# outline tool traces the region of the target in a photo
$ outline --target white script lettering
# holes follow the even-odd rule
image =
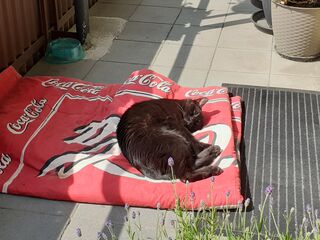
[[[169,93],[171,89],[172,83],[167,82],[165,81],[161,78],[153,74],[148,74],[144,75],[137,75],[127,79],[124,83],[124,85],[131,85],[138,84],[143,86],[147,86],[151,88],[157,88],[157,89],[166,93]]]
[[[63,90],[68,90],[69,88],[82,93],[86,93],[95,94],[99,93],[100,90],[104,88],[104,86],[94,86],[87,84],[76,82],[60,82],[60,79],[49,79],[49,80],[42,82],[42,86],[47,87],[54,87]]]
[[[32,100],[30,104],[29,104],[24,108],[23,113],[14,123],[9,122],[7,125],[7,128],[11,133],[16,134],[21,134],[25,132],[29,124],[38,118],[44,107],[46,102],[48,101],[45,98],[38,101],[35,99]]]
[[[0,175],[4,173],[5,168],[8,167],[9,163],[10,165],[11,160],[10,156],[7,154],[3,154],[2,152],[0,160]]]

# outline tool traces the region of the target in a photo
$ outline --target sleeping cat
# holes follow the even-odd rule
[[[203,126],[202,106],[208,101],[207,97],[195,100],[188,99],[186,100],[162,99],[153,100],[137,103],[132,106],[123,114],[117,127],[117,135],[118,143],[124,156],[128,159],[128,161],[144,175],[152,179],[167,180],[172,179],[171,169],[168,163],[170,157],[174,160],[173,171],[176,178],[185,181],[195,181],[215,175],[221,174],[223,170],[216,166],[210,166],[214,159],[219,155],[221,151],[219,146],[202,143],[196,140],[191,133],[200,130]]]

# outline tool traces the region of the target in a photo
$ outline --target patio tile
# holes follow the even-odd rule
[[[104,206],[85,204],[81,204],[77,212],[73,217],[71,222],[65,230],[61,240],[70,240],[74,236],[76,227],[81,228],[84,239],[97,239],[97,232],[104,232],[108,236],[107,232],[108,232],[107,228],[105,224],[107,220],[111,220],[113,224],[115,234],[118,239],[129,239],[126,230],[127,224],[123,218],[128,215],[123,207],[115,206]],[[134,224],[138,222],[138,215],[134,220],[132,217],[132,212],[135,211],[136,213],[140,212],[140,219],[143,230],[143,239],[155,239],[156,229],[158,218],[157,220],[157,215],[162,216],[165,211],[158,211],[154,209],[129,207],[128,219],[129,218],[134,231],[138,232]],[[168,211],[165,223],[165,226],[171,236],[173,236],[174,230],[170,224],[171,220],[176,220],[175,216],[172,211]],[[91,221],[94,217],[95,221]]]
[[[320,65],[319,61],[309,62],[299,62],[286,59],[280,56],[277,52],[273,51],[272,54],[272,63],[271,74],[275,74],[294,75],[306,76],[315,77],[320,77]]]
[[[116,17],[125,19],[129,19],[129,18],[134,12],[137,7],[136,5],[122,4],[104,3],[98,2],[93,6],[92,6],[90,10],[90,14],[91,16],[110,17]]]
[[[29,76],[43,75],[44,76],[60,76],[71,77],[80,79],[84,79],[84,78],[96,62],[97,61],[91,60],[82,60],[74,63],[64,64],[58,64],[56,65],[47,63],[43,59],[37,63],[26,75]]]
[[[224,11],[218,10],[203,10],[188,8],[183,8],[176,22],[176,24],[181,24],[185,25],[185,24],[189,25],[202,26],[209,26],[213,28],[221,27],[224,21],[226,14]]]
[[[61,233],[68,222],[68,217],[64,216],[51,215],[41,214],[25,211],[20,211],[9,209],[0,209],[0,238],[4,240],[14,239],[25,240],[44,240],[42,239],[51,240],[55,240],[59,239]]]
[[[166,39],[166,37],[169,32],[171,28],[171,25],[165,24],[150,23],[134,22],[128,22],[125,27],[125,28],[122,32],[118,38],[118,39],[127,40],[140,41],[157,42],[161,42]]]
[[[186,68],[173,68],[153,65],[149,67],[149,68],[173,80],[180,85],[186,87],[192,87],[196,88],[197,87],[201,87],[204,85],[207,75],[207,71],[203,70],[192,69]]]
[[[206,10],[222,10],[227,11],[229,7],[229,1],[223,0],[214,0],[210,1],[196,0],[184,0],[184,7],[189,8],[194,8]]]
[[[269,80],[269,75],[267,74],[246,73],[238,72],[232,72],[214,71],[210,71],[205,85],[208,86],[221,86],[223,82],[224,83],[237,84],[243,85],[262,86],[268,86]]]
[[[315,91],[320,91],[320,77],[315,77],[301,76],[285,75],[271,74],[270,79],[270,87],[290,88],[295,89],[301,89]]]
[[[159,23],[165,23],[169,24],[174,23],[180,11],[180,9],[174,8],[161,7],[147,6],[139,6],[135,12],[130,18],[129,20],[132,21],[148,22]]]
[[[230,3],[230,5],[229,12],[246,13],[252,13],[260,10],[260,9],[255,7],[251,2],[250,0],[231,0]]]
[[[272,49],[272,35],[267,34],[260,31],[256,29],[242,29],[224,28],[222,31],[219,41],[218,46],[224,48],[247,49],[267,50],[271,51]]]
[[[0,209],[11,209],[24,211],[28,211],[36,213],[64,216],[70,216],[77,205],[76,203],[64,201],[56,201],[44,199],[36,198],[6,194],[0,194]]]
[[[120,63],[110,62],[98,61],[86,77],[85,80],[88,81],[98,83],[104,83],[108,84],[113,83],[123,83],[132,72],[141,69],[148,67],[145,65],[132,64],[124,63]]]
[[[166,42],[173,44],[177,44],[201,46],[209,46],[214,47],[216,46],[221,32],[221,28],[219,27],[217,28],[194,26],[174,25],[170,33]]]
[[[117,40],[113,42],[112,47],[110,52],[105,55],[101,60],[108,61],[121,62],[143,64],[151,64],[160,46],[160,43],[155,43],[141,42],[129,41]]]
[[[185,67],[195,69],[208,70],[213,56],[214,50],[212,47],[188,46],[180,45],[176,45],[164,43],[160,51],[153,64],[158,66],[175,67]]]
[[[156,6],[169,7],[173,7],[180,8],[183,4],[183,0],[160,0],[162,1],[156,0],[142,0],[141,6],[142,5]]]
[[[143,1],[141,0],[99,0],[99,2],[115,3],[118,4],[129,4],[138,5]]]
[[[229,28],[241,30],[244,29],[249,29],[253,30],[254,29],[258,31],[255,27],[251,20],[251,17],[252,13],[250,12],[245,13],[233,12],[228,12],[228,13],[225,20],[224,27],[225,28]]]
[[[223,48],[218,48],[213,59],[212,68],[211,66],[211,71],[232,71],[237,72],[258,73],[269,74],[270,68],[271,52],[254,50],[231,49]]]

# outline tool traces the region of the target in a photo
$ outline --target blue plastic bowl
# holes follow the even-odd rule
[[[85,54],[81,44],[79,40],[71,38],[60,38],[49,42],[49,43],[46,50],[45,59],[48,63],[57,64],[62,64],[75,62],[80,60],[84,58]]]

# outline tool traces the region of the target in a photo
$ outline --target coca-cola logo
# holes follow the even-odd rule
[[[212,89],[205,91],[200,91],[197,89],[193,89],[186,92],[185,95],[187,97],[198,97],[198,96],[202,97],[206,97],[211,96],[217,94],[225,94],[227,93],[227,89],[225,88],[220,88],[218,89]]]
[[[47,87],[54,87],[62,90],[66,90],[70,89],[83,93],[98,94],[100,90],[104,88],[104,86],[94,86],[87,84],[76,82],[69,82],[71,81],[64,82],[60,82],[60,79],[49,79],[46,81],[42,82],[42,86]]]
[[[241,102],[234,102],[232,103],[231,104],[231,108],[232,106],[233,111],[237,111],[241,110]]]
[[[29,124],[38,118],[44,107],[46,102],[48,101],[45,98],[38,101],[35,99],[32,100],[30,104],[29,104],[24,108],[23,113],[15,122],[10,122],[7,124],[7,128],[11,133],[16,134],[21,134],[25,132]]]
[[[0,175],[4,173],[5,168],[7,168],[11,161],[11,157],[7,154],[3,154],[2,152],[0,160]]]
[[[166,93],[169,93],[171,90],[172,83],[168,82],[164,80],[160,77],[153,74],[147,74],[145,75],[137,75],[127,79],[124,83],[124,85],[129,85],[138,84],[144,86],[150,87],[151,88],[155,88]]]

